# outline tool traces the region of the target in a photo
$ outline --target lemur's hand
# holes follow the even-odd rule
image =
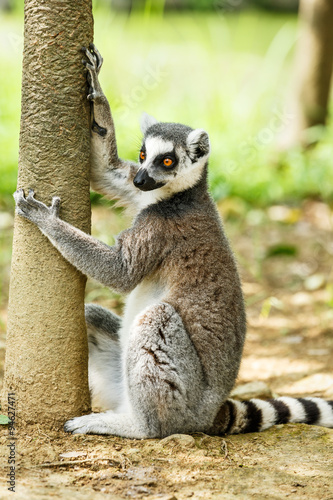
[[[27,197],[25,197],[23,189],[19,189],[13,194],[16,204],[16,213],[34,223],[39,227],[43,226],[43,224],[51,219],[57,218],[59,217],[60,203],[60,197],[53,197],[51,206],[49,207],[34,198],[34,191],[31,189],[29,189],[29,193]]]
[[[86,47],[82,47],[82,51],[83,51],[88,60],[84,59],[83,58],[82,62],[88,70],[87,77],[88,82],[89,86],[89,91],[86,99],[93,101],[95,98],[100,96],[100,90],[98,80],[98,75],[103,63],[103,59],[101,55],[97,49],[94,44],[90,43],[89,48]]]

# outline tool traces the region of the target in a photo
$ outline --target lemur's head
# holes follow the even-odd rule
[[[158,122],[151,116],[144,114],[141,120],[141,129],[143,133],[143,139],[139,157],[140,167],[133,181],[135,186],[142,191],[151,191],[158,190],[154,195],[161,199],[185,190],[195,185],[201,177],[209,156],[210,146],[208,134],[202,129],[193,129],[187,126],[175,123],[164,123]]]

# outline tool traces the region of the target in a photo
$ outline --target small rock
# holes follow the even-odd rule
[[[247,213],[246,218],[247,223],[251,226],[257,226],[261,224],[265,221],[266,216],[263,210],[253,209]]]
[[[289,396],[294,396],[298,394],[314,394],[318,392],[322,394],[324,391],[328,391],[333,387],[333,376],[329,373],[316,373],[305,377],[297,381],[278,387],[280,392]],[[328,395],[325,393],[324,393],[326,399]]]
[[[299,220],[301,215],[300,210],[296,208],[292,208],[282,205],[278,205],[274,206],[271,206],[267,211],[269,217],[272,221],[288,223],[289,224],[293,224]]]
[[[239,401],[243,401],[254,398],[265,399],[269,399],[273,397],[273,393],[269,387],[265,382],[261,381],[255,381],[249,383],[243,384],[237,387],[231,392],[230,397]]]
[[[280,339],[281,342],[288,344],[298,344],[302,342],[303,342],[304,338],[300,335],[291,335]]]
[[[155,469],[154,467],[132,467],[127,470],[124,477],[132,481],[135,486],[155,486],[158,481],[157,477],[154,475]]]
[[[308,355],[311,356],[324,356],[330,354],[330,350],[328,349],[309,349],[307,352]]]
[[[0,230],[3,230],[8,229],[13,227],[14,220],[12,215],[10,213],[4,212],[0,212]]]
[[[165,446],[170,444],[184,448],[194,448],[195,446],[195,440],[192,436],[183,434],[175,434],[168,436],[160,441],[159,445]]]
[[[314,274],[305,279],[304,284],[305,289],[309,291],[314,291],[318,290],[324,286],[326,282],[326,280],[325,275],[317,273],[319,274]]]
[[[311,295],[311,294],[304,292],[298,292],[291,297],[289,301],[292,305],[299,306],[303,306],[311,304],[313,299]]]

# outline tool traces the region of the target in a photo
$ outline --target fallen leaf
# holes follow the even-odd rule
[[[71,451],[73,452],[68,452],[62,453],[58,456],[61,458],[75,458],[85,456],[87,455],[87,453],[83,451]]]

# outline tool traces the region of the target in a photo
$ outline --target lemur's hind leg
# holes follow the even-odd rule
[[[150,307],[137,317],[131,329],[127,354],[125,358],[125,374],[127,394],[130,404],[128,414],[116,414],[109,412],[88,415],[72,419],[65,424],[65,431],[79,433],[111,434],[131,438],[145,438],[162,437],[172,433],[198,431],[204,426],[198,419],[198,409],[205,386],[204,378],[199,358],[178,314],[170,304],[161,303]]]
[[[111,409],[115,410],[122,402],[123,388],[121,365],[121,351],[118,333],[121,323],[121,319],[110,311],[100,306],[93,304],[88,304],[85,308],[85,316],[87,328],[89,353],[89,363],[88,367],[89,383],[93,404],[107,409]]]
[[[198,421],[198,407],[203,395],[205,384],[204,376],[199,357],[178,313],[169,303],[159,303],[146,309],[136,320],[132,329],[127,358],[127,372],[129,397],[134,413],[139,421],[146,424],[157,435],[161,437],[177,432],[184,433],[199,430],[203,423]]]

